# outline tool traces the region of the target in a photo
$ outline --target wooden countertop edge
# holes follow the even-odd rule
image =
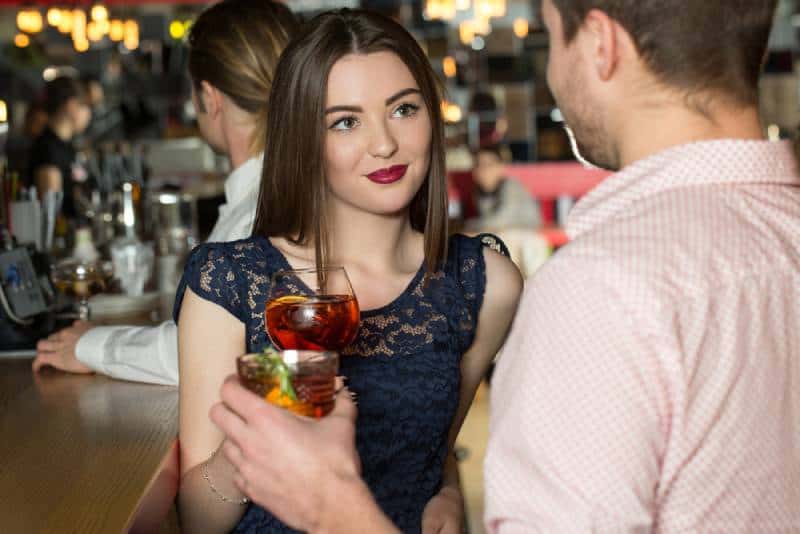
[[[179,458],[179,442],[177,438],[173,442],[157,470],[148,484],[146,489],[129,518],[125,527],[124,531],[133,534],[157,532],[164,521],[173,505],[178,490],[180,477]]]

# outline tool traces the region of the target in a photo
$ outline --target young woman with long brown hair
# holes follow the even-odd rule
[[[480,380],[506,336],[521,290],[521,276],[503,254],[504,245],[490,236],[447,235],[446,184],[440,87],[426,57],[414,39],[397,23],[370,12],[342,10],[315,17],[286,49],[277,67],[268,115],[264,170],[253,237],[233,243],[203,245],[189,259],[176,302],[181,366],[181,501],[186,525],[205,531],[283,532],[291,530],[258,506],[246,506],[246,495],[236,486],[236,474],[225,455],[216,454],[224,436],[207,417],[225,377],[234,372],[237,355],[260,350],[269,343],[263,319],[272,274],[280,270],[330,265],[345,266],[362,309],[359,335],[341,356],[340,371],[359,400],[357,442],[365,479],[387,515],[406,532],[460,532],[464,513],[452,447]]]

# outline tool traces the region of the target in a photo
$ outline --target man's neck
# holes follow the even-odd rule
[[[677,102],[665,100],[660,102],[651,101],[635,108],[628,108],[621,116],[625,117],[619,122],[618,149],[620,169],[635,162],[672,147],[694,142],[724,139],[759,140],[764,137],[757,108],[753,106],[735,106],[720,102],[712,103],[703,113],[686,105],[683,101]]]

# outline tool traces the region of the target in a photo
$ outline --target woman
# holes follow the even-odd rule
[[[342,10],[317,16],[286,49],[278,65],[269,109],[264,171],[253,237],[235,243],[203,245],[190,258],[176,299],[181,375],[181,508],[186,528],[207,531],[285,532],[290,529],[259,507],[249,505],[234,483],[236,474],[225,456],[217,453],[223,435],[207,418],[224,378],[235,371],[235,357],[247,351],[258,351],[269,343],[262,318],[273,271],[333,264],[346,267],[362,310],[359,336],[342,357],[340,370],[359,399],[357,441],[364,477],[385,512],[406,532],[460,532],[464,512],[452,446],[479,382],[508,331],[521,288],[520,274],[508,259],[484,246],[485,241],[501,250],[502,244],[488,237],[447,236],[446,184],[439,88],[430,65],[414,39],[397,23],[370,12]]]
[[[227,156],[233,169],[224,184],[226,202],[219,209],[219,215],[208,241],[232,241],[250,235],[255,214],[265,138],[267,102],[278,57],[297,28],[296,19],[283,3],[258,0],[225,0],[212,6],[199,15],[192,27],[188,42],[189,46],[188,68],[192,83],[198,126],[203,137],[216,151]],[[178,362],[177,329],[171,320],[156,327],[111,326],[95,327],[90,323],[80,321],[39,342],[33,366],[35,371],[47,364],[68,372],[85,373],[95,371],[120,379],[174,385],[178,383]]]

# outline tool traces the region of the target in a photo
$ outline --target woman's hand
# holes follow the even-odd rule
[[[463,498],[459,490],[454,487],[449,486],[444,488],[428,502],[423,512],[422,519],[422,534],[462,534],[464,527],[464,507]]]

